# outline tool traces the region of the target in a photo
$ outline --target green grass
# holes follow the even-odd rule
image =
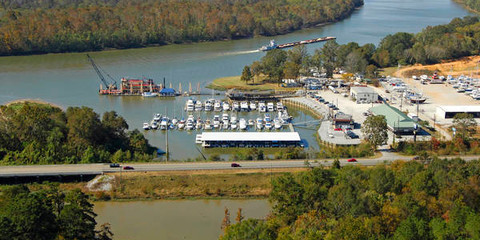
[[[241,76],[232,76],[228,77],[224,77],[215,79],[212,83],[207,86],[207,88],[224,91],[233,88],[241,90],[271,90],[298,90],[295,88],[284,88],[274,83],[268,83],[264,82],[265,78],[264,76],[260,76],[255,79],[255,83],[250,82],[246,83],[245,81],[240,80]]]

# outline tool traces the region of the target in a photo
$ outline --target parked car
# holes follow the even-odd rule
[[[134,167],[130,166],[125,166],[124,165],[123,170],[134,170]]]
[[[116,168],[120,167],[120,164],[116,163],[111,163],[110,166],[112,168]]]
[[[241,165],[237,163],[233,163],[232,162],[231,167],[241,167]]]
[[[343,129],[341,128],[335,128],[334,131],[343,131]]]
[[[350,158],[352,159],[348,159],[347,162],[356,162],[358,161],[354,158]]]

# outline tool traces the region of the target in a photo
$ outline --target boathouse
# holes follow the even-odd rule
[[[436,110],[436,116],[440,118],[441,119],[449,119],[454,118],[455,115],[459,113],[465,113],[473,115],[474,118],[480,118],[480,106],[478,105],[450,105],[446,106],[438,106]]]
[[[163,88],[159,93],[160,96],[167,97],[171,97],[176,96],[176,93],[174,89],[172,88]]]
[[[196,142],[202,144],[202,146],[206,148],[221,147],[281,147],[298,146],[303,147],[301,139],[298,132],[205,132],[197,135]]]
[[[417,126],[415,122],[409,117],[398,109],[387,104],[383,104],[370,108],[370,112],[377,116],[381,115],[385,116],[388,127],[391,131],[397,134],[404,134],[413,133]]]

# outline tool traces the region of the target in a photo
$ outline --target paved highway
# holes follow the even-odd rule
[[[135,170],[122,170],[122,168],[112,168],[107,164],[86,164],[64,165],[41,165],[19,166],[8,166],[0,167],[0,177],[9,177],[48,176],[86,175],[96,175],[109,172],[130,171],[136,171],[140,172],[149,171],[178,171],[201,170],[219,170],[232,169],[231,162],[207,162],[195,163],[188,162],[184,163],[142,163],[122,164],[132,166]],[[238,162],[242,169],[258,169],[281,168],[297,168],[306,167],[306,160],[275,160],[273,161],[244,161]],[[358,162],[347,162],[347,159],[340,159],[341,165],[357,165],[372,166],[383,163],[388,163],[397,160],[408,160],[412,158],[385,151],[380,158],[370,159],[358,159]],[[332,165],[333,159],[327,160],[309,160],[309,165],[313,167],[321,165],[328,166]],[[468,160],[479,159],[480,156],[464,156],[463,159]]]

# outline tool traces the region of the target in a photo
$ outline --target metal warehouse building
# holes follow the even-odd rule
[[[196,138],[196,143],[201,143],[203,147],[278,147],[299,146],[303,146],[301,139],[298,132],[203,132],[202,134],[198,134]]]
[[[383,104],[372,108],[369,110],[375,115],[381,115],[385,116],[388,126],[390,130],[396,133],[413,133],[416,125],[414,121],[404,113],[397,109],[387,104]]]
[[[453,118],[456,114],[461,113],[466,113],[471,114],[476,118],[480,118],[480,105],[450,105],[448,106],[438,106],[436,110],[436,116],[440,118],[441,119],[446,119]]]
[[[378,93],[375,92],[372,88],[366,87],[352,87],[350,90],[350,96],[356,100],[356,103],[369,103],[376,102],[378,99]]]

